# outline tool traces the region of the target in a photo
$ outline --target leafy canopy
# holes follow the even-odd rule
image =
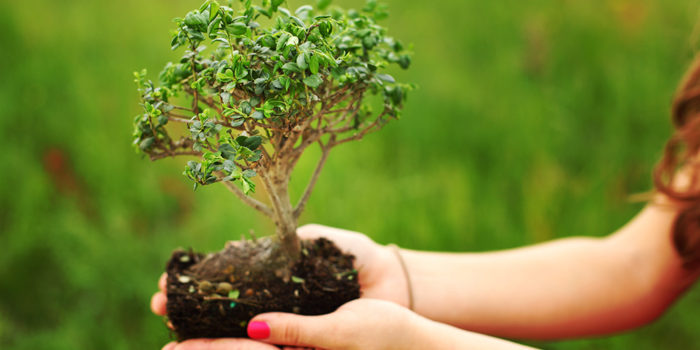
[[[196,156],[197,160],[188,161],[184,174],[193,181],[195,187],[222,181],[237,181],[246,194],[254,189],[253,177],[260,172],[278,173],[288,177],[302,152],[311,144],[318,143],[325,152],[334,146],[360,138],[367,133],[381,128],[388,119],[398,117],[410,85],[398,82],[384,71],[391,63],[407,69],[411,59],[401,42],[386,35],[386,29],[376,23],[387,16],[385,5],[369,0],[361,11],[330,8],[330,0],[319,0],[315,8],[305,5],[292,12],[282,6],[284,0],[232,0],[227,7],[211,0],[203,3],[200,8],[174,20],[177,25],[171,41],[172,50],[185,48],[178,62],[168,62],[159,75],[159,86],[147,79],[145,70],[135,73],[144,111],[135,118],[134,146],[153,160],[178,155]],[[238,11],[232,8],[239,2]]]

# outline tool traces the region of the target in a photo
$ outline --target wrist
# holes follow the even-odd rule
[[[387,299],[406,308],[412,309],[412,285],[410,281],[410,276],[408,271],[400,249],[396,245],[391,244],[384,246],[379,245],[379,262],[382,267],[382,274],[379,278],[386,294],[392,296]]]
[[[425,318],[412,312],[414,316],[405,330],[415,335],[407,348],[414,349],[464,349],[468,348],[481,349],[506,350],[533,350],[533,348],[498,338],[486,335],[464,330],[445,324]]]
[[[395,256],[401,268],[401,272],[403,275],[404,285],[406,292],[407,306],[409,310],[414,310],[414,302],[413,287],[409,271],[405,260],[398,246],[394,244],[390,244],[386,246],[392,251]]]

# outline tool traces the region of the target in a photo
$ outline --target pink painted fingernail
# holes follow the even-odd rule
[[[247,328],[247,333],[250,338],[255,339],[265,339],[269,338],[270,334],[270,329],[269,325],[265,322],[250,322]]]

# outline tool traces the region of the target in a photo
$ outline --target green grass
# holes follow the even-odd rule
[[[449,0],[435,2],[391,0],[389,27],[394,35],[415,45],[413,69],[395,73],[421,87],[410,96],[403,118],[361,141],[334,150],[302,220],[363,231],[379,242],[429,250],[480,251],[513,247],[571,235],[601,236],[614,231],[642,207],[628,201],[627,195],[650,189],[650,172],[670,131],[667,108],[676,84],[697,48],[697,4],[689,0],[550,1],[504,2]],[[0,223],[0,349],[152,349],[169,340],[161,319],[149,313],[148,301],[171,250],[180,246],[212,251],[252,228],[261,235],[271,232],[272,226],[219,186],[209,186],[194,192],[182,175],[183,159],[150,163],[134,153],[130,145],[131,121],[140,108],[130,72],[145,67],[154,75],[166,61],[176,57],[168,48],[171,19],[199,5],[199,1],[41,1],[0,3]],[[655,324],[625,335],[589,340],[539,344],[550,349],[620,349],[699,348],[700,341],[700,289],[694,288]],[[318,154],[312,151],[302,162],[291,192],[299,194]],[[66,160],[58,171],[47,171],[46,158],[59,152]],[[336,0],[341,5],[361,3]]]

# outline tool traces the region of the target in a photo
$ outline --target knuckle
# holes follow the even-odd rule
[[[299,327],[298,327],[294,325],[288,325],[284,327],[283,332],[283,336],[285,341],[293,345],[302,345],[303,340],[302,337]]]

